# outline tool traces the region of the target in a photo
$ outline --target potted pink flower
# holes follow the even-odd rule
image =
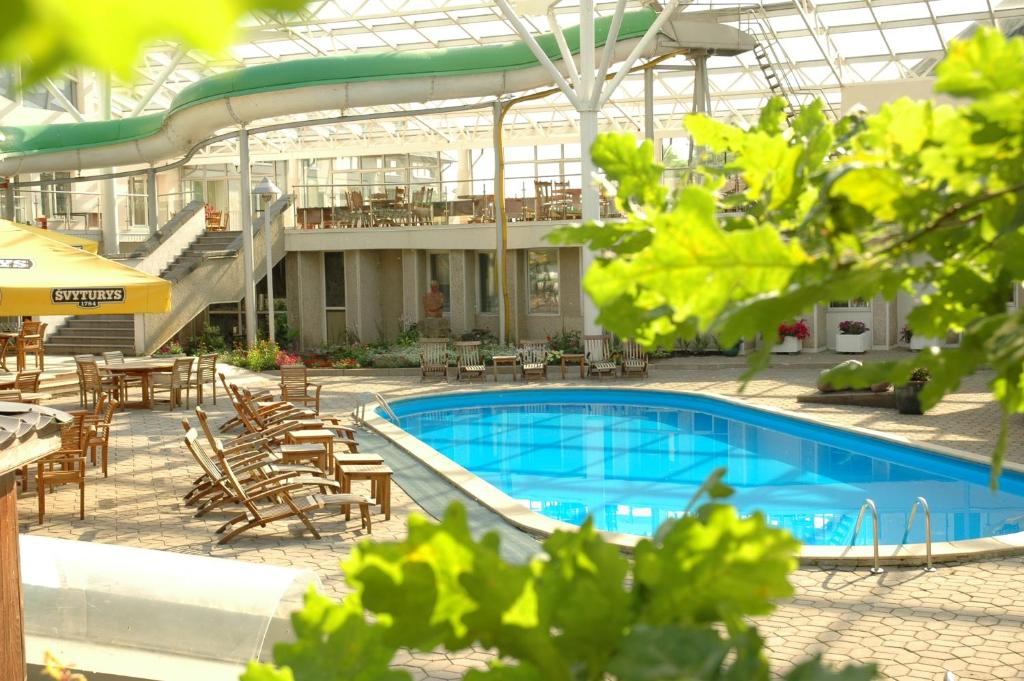
[[[771,350],[772,353],[780,353],[795,354],[801,352],[803,340],[810,336],[810,332],[805,320],[801,320],[793,322],[780,324],[778,328],[778,340]]]
[[[843,353],[863,353],[871,348],[872,340],[870,330],[864,322],[850,320],[846,320],[839,323],[839,333],[836,337],[836,352]]]

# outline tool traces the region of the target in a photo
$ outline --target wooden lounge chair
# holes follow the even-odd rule
[[[230,418],[219,427],[220,432],[227,432],[242,427],[242,422],[237,416]],[[272,400],[273,397],[269,390],[262,389],[253,393],[255,399],[259,401]],[[233,394],[223,372],[218,372],[217,375],[221,383],[225,393],[230,399]]]
[[[337,417],[325,416],[318,416],[310,411],[296,408],[289,403],[257,403],[236,386],[231,386],[233,393],[232,403],[246,431],[255,434],[263,434],[276,444],[282,444],[291,430],[314,429],[325,429],[334,432],[334,443],[345,447],[352,453],[359,451],[354,430],[342,424]]]
[[[265,480],[273,478],[298,480],[325,493],[331,488],[338,489],[337,481],[323,477],[320,470],[313,466],[294,464],[283,464],[269,452],[266,441],[258,438],[249,438],[243,443],[234,443],[228,446],[212,434],[207,417],[201,407],[196,407],[196,412],[210,448],[214,452],[232,467],[241,482],[246,485],[257,485]],[[193,482],[193,489],[183,497],[187,505],[197,507],[197,517],[225,504],[234,503],[234,495],[225,493],[220,477],[210,475],[204,462],[197,460],[205,472]],[[218,464],[216,474],[223,474]],[[205,451],[201,449],[195,454],[204,455]]]
[[[618,370],[618,365],[612,358],[609,345],[609,337],[605,335],[585,335],[583,339],[588,371],[588,376],[594,377],[614,376]]]
[[[312,383],[308,381],[308,372],[306,367],[301,365],[283,366],[280,370],[280,389],[282,401],[292,403],[300,403],[304,406],[308,407],[312,406],[314,413],[319,414],[320,404],[320,396],[322,385]]]
[[[640,345],[631,340],[623,341],[622,350],[622,355],[621,374],[624,378],[630,375],[636,375],[643,378],[647,378],[648,362],[648,355]]]
[[[368,499],[357,494],[309,494],[307,485],[287,479],[269,478],[258,489],[248,488],[242,484],[229,463],[219,456],[219,471],[217,465],[204,471],[245,510],[228,521],[217,530],[217,534],[224,534],[217,543],[226,544],[236,536],[256,527],[264,527],[272,522],[296,518],[307,528],[316,539],[320,539],[321,535],[310,519],[309,514],[326,506],[336,504],[344,508],[347,516],[351,505],[359,505],[362,527],[372,533]],[[204,460],[212,462],[208,455],[204,457],[199,433],[185,419],[182,424],[187,428],[185,436],[186,445],[197,461]]]
[[[420,338],[421,354],[421,381],[431,377],[441,378],[448,382],[448,340],[441,338]]]
[[[456,356],[457,370],[457,380],[468,379],[476,379],[485,380],[486,374],[486,367],[480,357],[481,341],[459,341],[454,344]]]
[[[534,377],[543,380],[547,380],[547,364],[548,350],[547,343],[542,341],[532,341],[528,340],[520,342],[519,351],[522,381],[527,381]]]

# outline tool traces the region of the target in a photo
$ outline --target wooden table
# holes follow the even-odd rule
[[[579,353],[566,353],[561,356],[560,365],[562,379],[566,379],[566,369],[568,363],[575,362],[579,364],[580,379],[585,378],[585,354]]]
[[[311,463],[322,471],[326,471],[329,466],[327,459],[327,449],[322,444],[316,443],[309,443],[305,444],[284,444],[280,446],[281,460],[282,464],[300,464]]]
[[[351,493],[351,484],[353,480],[368,480],[371,485],[371,494],[375,503],[379,504],[386,520],[390,519],[391,484],[393,472],[387,465],[346,465],[338,467],[337,476],[342,486],[342,493]]]
[[[142,393],[142,398],[140,402],[127,402],[126,395],[122,397],[123,401],[122,408],[149,409],[153,408],[150,393],[150,377],[153,372],[170,372],[176,359],[180,359],[188,357],[168,357],[166,358],[149,358],[127,359],[122,364],[109,364],[100,366],[101,372],[106,371],[112,374],[118,374],[126,376],[139,376]]]
[[[285,433],[285,440],[287,444],[314,444],[321,445],[325,451],[324,464],[321,468],[325,474],[331,474],[333,467],[333,459],[334,455],[333,442],[334,436],[332,431],[321,428],[311,428],[309,429],[293,430]]]
[[[515,381],[516,377],[516,368],[518,365],[518,356],[514,355],[497,355],[492,357],[492,361],[494,369],[494,374],[495,382],[498,383],[498,370],[499,366],[510,366],[512,369],[512,380]]]

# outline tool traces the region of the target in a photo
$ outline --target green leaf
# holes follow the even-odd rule
[[[862,665],[856,665],[850,664],[838,669],[830,669],[822,664],[820,655],[816,655],[810,659],[796,666],[783,677],[787,681],[869,681],[877,677],[877,669],[874,664]]]
[[[0,63],[21,63],[24,84],[31,84],[73,65],[111,72],[128,81],[135,80],[134,68],[143,49],[159,38],[213,53],[220,53],[235,41],[237,21],[250,10],[299,10],[304,0],[176,0],[172,2],[139,2],[132,0],[98,0],[91,2],[76,2],[61,0],[6,0],[4,4],[4,20],[0,22]]]
[[[998,29],[981,26],[970,40],[955,40],[950,43],[947,56],[937,68],[936,91],[962,97],[972,97],[979,98],[1018,89],[1024,84],[1024,43],[1019,39],[1009,39]]]
[[[652,627],[641,625],[633,629],[625,639],[616,655],[609,663],[608,670],[620,681],[675,681],[679,679],[717,679],[731,649],[729,642],[716,631],[710,628],[682,627]]]

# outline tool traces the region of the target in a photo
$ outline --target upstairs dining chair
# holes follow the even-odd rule
[[[16,339],[17,367],[18,372],[25,370],[27,357],[30,354],[34,356],[37,369],[43,370],[45,354],[43,337],[47,324],[29,320],[23,322],[20,333]]]
[[[434,187],[420,187],[413,195],[413,199],[410,213],[412,223],[418,225],[429,225],[433,223],[433,199]]]
[[[166,392],[168,396],[169,412],[181,403],[181,392],[185,391],[185,408],[190,407],[190,393],[193,385],[192,368],[195,359],[191,357],[175,359],[170,372],[153,373],[150,383],[150,399],[155,402],[156,392]]]
[[[309,382],[307,369],[304,365],[282,366],[280,372],[280,389],[282,402],[299,403],[306,407],[312,407],[315,414],[319,415],[321,385]]]
[[[347,192],[346,198],[349,210],[352,216],[352,226],[361,227],[373,226],[373,217],[363,195],[362,191],[358,190],[352,190]]]
[[[518,353],[520,358],[522,380],[526,381],[532,378],[547,379],[547,369],[548,347],[546,342],[528,340],[520,342]]]
[[[61,428],[61,445],[58,451],[36,462],[36,480],[38,504],[38,516],[39,524],[44,524],[46,507],[45,498],[47,492],[66,484],[77,484],[79,488],[79,518],[85,519],[85,456],[86,443],[91,431],[87,416],[83,413],[73,414],[72,420]]]
[[[125,365],[124,354],[120,351],[109,351],[102,353],[103,359],[106,366],[119,365]],[[139,376],[121,375],[126,390],[129,388],[138,388],[141,392],[142,386],[142,378]],[[127,394],[121,398],[127,400]]]
[[[448,367],[448,340],[444,338],[420,338],[421,357],[421,381],[431,377],[438,378],[448,381],[447,371]]]
[[[636,375],[643,378],[647,378],[648,362],[648,355],[644,349],[637,343],[631,340],[623,341],[622,350],[621,374],[624,378],[630,375]]]
[[[88,398],[91,394],[93,404],[96,404],[100,394],[105,394],[108,398],[122,400],[125,392],[123,376],[102,373],[94,357],[90,356],[76,356],[76,364],[78,368],[84,406],[88,406]]]
[[[196,367],[195,381],[197,396],[197,404],[202,404],[205,398],[204,393],[206,384],[211,385],[212,396],[214,406],[217,402],[216,387],[217,382],[216,369],[217,353],[210,353],[199,356]]]
[[[617,363],[613,360],[610,348],[610,340],[608,335],[585,335],[583,339],[585,358],[589,376],[594,377],[614,376],[618,369]]]
[[[485,380],[486,374],[486,367],[480,357],[481,341],[461,341],[454,343],[456,356],[457,372],[456,380],[469,379],[476,379]]]
[[[552,215],[552,181],[535,180],[535,200],[536,204],[535,209],[536,220],[541,221],[554,219]]]

